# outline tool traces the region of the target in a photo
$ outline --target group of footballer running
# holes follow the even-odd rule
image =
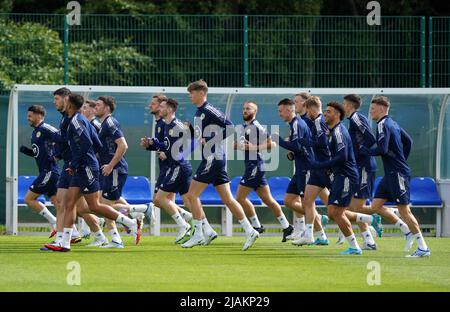
[[[102,96],[95,100],[87,100],[66,88],[60,88],[54,92],[54,105],[62,115],[59,130],[44,122],[45,110],[43,106],[33,105],[28,108],[27,116],[30,126],[34,128],[31,139],[32,149],[22,145],[19,151],[35,158],[39,169],[39,175],[30,187],[25,197],[26,204],[44,217],[53,225],[55,240],[41,250],[70,251],[71,245],[90,235],[95,239],[88,245],[103,248],[125,248],[115,222],[123,225],[139,244],[144,216],[153,222],[155,206],[165,210],[176,223],[178,230],[175,241],[184,248],[210,244],[218,235],[206,218],[200,198],[209,184],[213,185],[222,202],[239,222],[245,233],[243,251],[247,250],[265,230],[258,219],[254,205],[248,198],[253,189],[281,224],[283,243],[290,239],[294,245],[329,245],[324,229],[330,217],[339,227],[338,245],[348,241],[349,248],[341,254],[362,254],[362,250],[377,250],[372,231],[381,237],[383,231],[381,217],[393,224],[403,232],[406,243],[405,251],[409,251],[416,241],[417,249],[407,257],[430,257],[430,251],[423,237],[418,222],[411,212],[409,185],[411,174],[407,161],[412,145],[412,139],[389,115],[390,103],[388,98],[381,96],[372,99],[369,110],[371,119],[377,122],[376,135],[373,134],[367,118],[360,113],[361,99],[356,93],[345,96],[342,103],[331,101],[322,114],[321,98],[305,93],[296,94],[294,99],[284,98],[278,104],[278,114],[289,126],[289,138],[282,138],[276,133],[270,134],[257,120],[258,105],[253,101],[244,102],[242,112],[244,125],[238,130],[226,115],[207,101],[208,87],[205,81],[199,80],[188,85],[189,100],[197,107],[193,124],[179,120],[176,116],[178,101],[160,94],[153,95],[148,108],[155,118],[154,136],[141,138],[140,145],[147,150],[157,153],[159,160],[159,172],[152,203],[148,205],[130,205],[122,196],[122,189],[127,179],[128,165],[124,157],[128,145],[118,122],[112,115],[117,106],[112,96]],[[265,162],[261,153],[275,149],[278,145],[288,151],[286,157],[294,162],[295,170],[285,194],[284,205],[294,212],[293,226],[289,223],[278,202],[273,198],[265,176]],[[231,193],[223,141],[237,132],[239,140],[232,145],[244,153],[245,170],[235,196]],[[381,156],[385,173],[372,196],[376,173],[376,156]],[[188,157],[196,150],[201,152],[201,162],[194,176]],[[56,209],[56,218],[37,198],[42,194],[47,195]],[[327,215],[319,215],[314,204],[318,195],[327,208]],[[350,222],[358,223],[363,239],[362,248],[357,241]],[[107,239],[102,230],[103,222],[110,231],[111,241]],[[174,200],[177,193],[181,196],[185,209],[181,208]],[[83,222],[80,231],[74,225],[78,215]],[[394,202],[398,208],[384,207],[385,202]],[[350,121],[348,129],[341,123],[345,117]],[[58,167],[58,160],[65,162],[62,171]]]

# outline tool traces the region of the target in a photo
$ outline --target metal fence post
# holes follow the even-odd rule
[[[426,26],[425,21],[425,17],[420,17],[420,30],[421,28],[420,35],[420,63],[421,61],[420,68],[420,87],[424,88],[425,86],[426,88],[426,57],[425,36],[425,30]]]
[[[433,34],[433,18],[431,17],[429,17],[429,30],[428,34],[429,44],[428,50],[429,48],[428,65],[428,87],[432,88],[432,82],[433,64],[433,48],[432,46],[433,42],[432,38]]]
[[[244,29],[243,36],[243,45],[244,43],[243,50],[243,55],[244,75],[244,87],[249,87],[249,66],[248,62],[249,62],[248,56],[249,58],[249,53],[248,48],[249,50],[248,37],[248,15],[244,16],[243,25],[243,31]]]
[[[63,17],[64,21],[64,83],[66,86],[69,82],[68,71],[68,51],[69,37],[69,33],[68,16],[66,15]]]

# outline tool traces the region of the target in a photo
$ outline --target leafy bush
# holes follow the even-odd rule
[[[0,89],[10,89],[14,83],[29,84],[62,84],[64,80],[64,47],[59,33],[40,24],[27,22],[18,23],[2,18],[0,22]],[[96,41],[85,43],[76,42],[69,45],[69,84],[93,84],[128,85],[133,84],[133,74],[150,71],[154,66],[151,58],[140,54],[135,48],[127,46],[127,42],[117,42]]]

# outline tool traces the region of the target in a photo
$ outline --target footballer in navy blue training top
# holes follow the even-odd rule
[[[70,94],[70,90],[64,87],[54,91],[53,96],[53,102],[57,111],[61,113],[61,120],[59,126],[60,139],[55,146],[57,151],[55,156],[58,160],[62,159],[64,163],[62,170],[61,170],[59,179],[57,183],[57,196],[56,194],[58,205],[56,206],[57,212],[57,226],[54,232],[49,236],[51,237],[56,234],[56,238],[55,241],[61,241],[63,233],[64,210],[66,194],[70,183],[70,177],[65,170],[70,162],[71,154],[67,141],[67,136],[66,134],[68,125],[70,120],[65,112],[64,98]],[[74,224],[74,228],[72,242],[77,243],[81,241],[81,238]]]
[[[84,198],[80,198],[80,199],[77,203],[77,212],[79,216],[83,218],[86,224],[82,223],[80,230],[80,235],[84,238],[88,238],[92,233],[94,237],[94,241],[88,244],[87,246],[92,247],[98,246],[103,248],[107,246],[109,247],[108,240],[104,235],[102,229],[99,225],[99,219],[94,215],[87,212],[88,210],[87,204]],[[86,100],[81,109],[80,112],[92,125],[96,129],[97,133],[100,131],[101,126],[101,122],[95,116],[96,112],[96,108],[97,102],[94,100],[90,100]],[[100,190],[102,185],[102,175],[99,175]]]
[[[239,149],[244,151],[245,161],[245,171],[240,181],[236,194],[237,201],[241,204],[253,227],[260,233],[264,233],[264,227],[261,225],[252,202],[247,198],[251,191],[254,190],[266,206],[270,208],[272,212],[279,222],[283,230],[283,237],[282,242],[286,241],[286,237],[292,234],[293,228],[288,222],[279,204],[272,197],[265,175],[265,170],[264,161],[262,158],[261,151],[270,149],[276,145],[272,140],[265,129],[256,119],[258,108],[257,104],[251,100],[244,103],[242,115],[245,122],[241,130],[239,141],[234,143],[234,148]]]
[[[114,98],[110,96],[100,96],[96,102],[95,114],[101,123],[98,135],[102,146],[98,152],[98,157],[100,165],[100,171],[99,176],[101,192],[101,196],[100,201],[117,209],[123,208],[130,211],[130,206],[122,196],[122,190],[128,175],[128,164],[124,157],[125,153],[128,148],[128,145],[117,119],[112,116],[116,108],[116,103]],[[112,237],[111,243],[101,246],[101,248],[123,248],[123,243],[114,220],[106,220],[106,223]]]
[[[57,190],[57,182],[59,177],[58,166],[54,158],[55,152],[55,141],[60,140],[56,137],[59,136],[58,130],[52,126],[44,122],[44,118],[46,113],[44,107],[40,105],[31,105],[27,111],[27,120],[30,126],[34,128],[31,138],[31,149],[22,145],[19,150],[26,155],[34,157],[39,171],[39,175],[31,184],[25,196],[25,203],[31,208],[47,219],[54,229],[56,226],[56,218],[37,198],[44,193],[51,201],[54,206],[57,206],[56,194]]]
[[[89,209],[87,205],[85,198],[81,198],[77,203],[77,214],[84,219],[85,223],[82,223],[80,230],[80,236],[84,238],[89,238],[92,232],[94,237],[94,241],[88,244],[89,247],[98,246],[103,248],[108,245],[108,240],[103,233],[103,231],[99,224],[99,218],[91,213],[88,213]],[[88,120],[98,133],[102,124],[95,116],[96,109],[97,103],[95,100],[86,100],[80,110],[80,113]],[[102,182],[100,174],[99,184],[101,189]],[[104,219],[101,220],[104,222]]]
[[[101,125],[98,135],[102,145],[98,153],[101,170],[102,180],[102,197],[107,200],[109,204],[115,204],[120,198],[122,193],[122,189],[126,181],[128,174],[128,164],[124,158],[125,152],[129,148],[118,121],[112,114],[115,111],[116,105],[114,98],[107,96],[102,96],[98,98],[96,108],[96,116],[100,119]]]
[[[376,146],[369,148],[363,146],[360,152],[373,156],[381,156],[385,174],[378,186],[372,204],[372,210],[376,210],[383,206],[386,201],[395,202],[403,219],[412,233],[407,236],[414,237],[419,247],[409,256],[414,257],[421,257],[430,256],[430,251],[423,237],[418,223],[410,209],[410,193],[409,186],[411,175],[411,171],[409,166],[406,161],[410,151],[412,143],[408,136],[401,134],[405,131],[389,116],[390,102],[387,97],[382,96],[371,100],[370,113],[372,119],[377,121]]]
[[[188,127],[185,126],[175,115],[178,108],[178,101],[169,98],[169,99],[160,103],[159,112],[162,120],[164,120],[163,139],[154,138],[150,139],[149,144],[160,151],[160,156],[164,159],[167,166],[166,174],[160,183],[159,188],[154,200],[156,205],[166,211],[176,223],[179,229],[174,243],[182,243],[187,237],[191,227],[179,212],[183,211],[175,202],[175,194],[178,193],[181,195],[184,205],[189,208],[190,203],[187,196],[191,180],[192,168],[189,162],[185,159],[191,152],[192,137]]]
[[[329,175],[326,169],[316,169],[310,168],[307,164],[303,166],[306,168],[305,184],[302,202],[305,213],[305,231],[300,237],[294,236],[293,244],[298,245],[314,244],[317,245],[329,245],[328,239],[323,228],[322,223],[328,222],[328,217],[319,217],[315,207],[315,201],[318,195],[325,204],[328,199],[328,190],[331,184]],[[315,96],[309,96],[306,100],[304,104],[306,108],[307,116],[312,122],[309,122],[311,135],[302,139],[302,144],[311,147],[313,152],[314,158],[319,161],[329,160],[330,154],[328,146],[327,135],[329,131],[322,114],[322,103],[319,97]],[[306,116],[301,120],[307,120]],[[316,234],[316,240],[313,239]]]
[[[315,109],[313,108],[307,109],[306,102],[311,96],[308,92],[301,92],[295,95],[294,100],[296,108],[296,112],[307,125],[311,131],[311,135],[313,135],[315,125],[313,121],[310,116],[310,113]],[[290,239],[296,239],[300,238],[301,234],[306,230],[306,223],[305,217],[297,216],[297,228],[294,221],[294,226],[295,232],[291,235]],[[317,233],[319,238],[315,242],[321,245],[326,244],[326,240],[327,240],[325,232],[324,233],[323,229]],[[318,194],[322,202],[327,202],[329,192],[327,188],[325,188]],[[324,229],[328,223],[329,219],[327,215],[319,215],[321,218],[321,225]],[[315,116],[321,113],[321,104],[320,107],[317,111],[314,116]],[[315,204],[313,201],[313,208]],[[305,193],[306,191],[306,185],[305,187]],[[304,201],[302,204],[305,205]],[[308,171],[311,173],[311,170]],[[303,207],[306,209],[306,206]],[[308,179],[309,181],[309,174]]]
[[[65,209],[63,238],[61,242],[45,245],[46,248],[56,251],[70,251],[70,240],[76,216],[75,204],[82,195],[86,199],[89,209],[93,212],[100,215],[123,224],[130,228],[135,238],[137,244],[140,239],[140,230],[138,221],[132,220],[118,212],[111,207],[99,202],[99,185],[98,181],[99,173],[99,165],[95,154],[103,147],[98,137],[95,129],[90,123],[79,111],[84,102],[83,96],[72,93],[65,98],[65,110],[70,119],[67,134],[72,158],[68,167],[67,171],[71,177],[70,185],[67,195]]]
[[[325,120],[330,132],[328,137],[330,154],[330,160],[316,160],[311,163],[311,168],[331,169],[333,176],[327,207],[327,213],[337,224],[349,243],[350,248],[341,254],[361,254],[362,252],[357,242],[350,222],[346,214],[346,209],[349,205],[354,194],[358,187],[359,177],[353,150],[353,145],[347,129],[341,122],[345,116],[343,105],[336,102],[329,102],[325,114]]]
[[[309,98],[309,94],[305,92],[302,92],[295,95],[293,100],[295,104],[295,110],[296,114],[302,118],[307,124],[311,130],[311,124],[312,122],[307,115],[305,104],[305,101]],[[301,233],[305,232],[305,216],[301,213],[294,211],[294,230],[292,234],[287,236],[287,239],[293,239],[296,237],[300,237]],[[287,157],[290,161],[294,161],[294,153],[288,150]]]
[[[305,186],[308,174],[308,166],[311,160],[314,156],[313,150],[309,145],[304,143],[310,140],[311,134],[310,130],[305,122],[298,116],[296,114],[294,101],[285,97],[278,104],[278,111],[281,118],[284,121],[289,124],[290,134],[288,140],[281,139],[278,134],[272,134],[272,138],[282,147],[294,153],[295,172],[287,188],[284,200],[285,205],[294,211],[302,214],[306,213],[302,204],[302,197],[304,194]],[[320,217],[314,219],[317,228],[321,228],[320,223]]]
[[[151,114],[154,115],[155,124],[153,133],[155,138],[161,143],[164,139],[164,135],[165,123],[160,113],[160,103],[167,101],[167,97],[161,94],[157,94],[152,96],[152,98],[148,106],[148,108]],[[159,173],[155,186],[153,198],[155,198],[158,191],[162,182],[166,175],[168,167],[167,159],[161,155],[158,144],[152,145],[149,137],[145,137],[141,139],[140,145],[145,148],[149,151],[153,151],[157,153],[158,157]],[[179,208],[179,212],[185,221],[189,222],[192,218],[192,214],[188,211],[180,207]],[[154,222],[154,203],[149,204],[149,210],[146,211],[146,215],[148,216],[150,222]],[[175,194],[172,194],[173,197],[172,200],[175,200]]]
[[[85,100],[85,102],[82,107],[80,111],[83,116],[85,116],[88,121],[93,125],[97,132],[98,133],[99,132],[101,127],[101,123],[96,117],[96,110],[97,102],[94,100]]]
[[[202,160],[195,174],[189,189],[188,198],[193,215],[195,230],[194,235],[186,242],[181,246],[184,248],[190,248],[196,245],[208,244],[217,237],[217,234],[208,223],[199,199],[200,196],[209,184],[213,184],[222,201],[231,211],[243,228],[246,234],[245,242],[242,249],[246,250],[253,245],[259,234],[251,225],[246,217],[242,207],[233,197],[231,193],[229,181],[226,169],[226,161],[223,146],[223,140],[229,135],[233,134],[233,123],[219,110],[210,104],[207,100],[208,87],[205,81],[201,80],[189,84],[188,88],[189,96],[191,101],[197,108],[194,120],[194,126],[195,138],[199,143],[202,152],[201,157]]]
[[[359,151],[361,146],[371,147],[376,141],[366,117],[358,111],[361,106],[361,98],[355,94],[349,94],[344,97],[344,107],[346,116],[349,121],[349,126],[348,130],[352,141],[354,153],[359,175],[358,189],[357,188],[349,206],[349,210],[356,212],[358,223],[363,240],[362,250],[376,250],[377,246],[374,240],[368,224],[372,224],[381,238],[382,233],[381,218],[377,215],[367,215],[366,219],[363,214],[357,213],[371,213],[370,207],[365,207],[366,201],[372,199],[373,190],[376,172],[376,162],[374,156],[362,155]],[[340,233],[337,244],[342,244],[346,238]]]
[[[58,203],[57,212],[57,230],[55,242],[62,241],[64,222],[64,210],[67,192],[70,185],[71,178],[66,170],[72,157],[67,138],[67,130],[70,120],[65,111],[65,97],[71,93],[69,89],[64,87],[56,90],[53,94],[54,95],[53,100],[55,107],[62,115],[59,128],[60,140],[57,145],[58,152],[56,158],[63,160],[64,164],[63,168],[60,173],[60,177],[58,181],[57,198]],[[90,230],[98,237],[104,237],[102,230],[99,225],[98,218],[92,214],[88,213],[87,203],[84,198],[80,198],[76,205],[77,212],[89,225]],[[81,235],[74,224],[73,229],[71,243],[73,244],[81,242]]]
[[[164,138],[164,130],[165,124],[163,119],[160,114],[160,105],[163,101],[167,101],[167,97],[163,95],[154,95],[148,107],[151,113],[155,118],[154,137],[160,142],[162,142]],[[158,157],[159,169],[159,175],[156,182],[154,191],[155,195],[158,190],[162,181],[166,175],[167,169],[167,163],[166,159],[162,159]],[[150,151],[155,151],[159,152],[157,145],[150,145],[149,138],[146,137],[141,139],[141,145]]]

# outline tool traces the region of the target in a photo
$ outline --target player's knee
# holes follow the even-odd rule
[[[90,210],[97,212],[99,209],[101,204],[100,199],[98,200],[91,200],[88,202],[86,207]],[[71,200],[66,202],[66,209],[77,209],[78,211],[78,206],[77,201]]]
[[[231,196],[224,196],[222,199],[222,202],[227,206],[234,205],[238,204],[239,205],[241,204],[237,201]]]
[[[188,205],[192,205],[192,203],[194,199],[194,197],[189,192],[185,194],[185,197],[186,201],[190,204]]]
[[[371,208],[371,210],[375,213],[379,214],[383,212],[383,206],[381,205],[372,205]]]
[[[400,215],[403,218],[401,219],[405,219],[407,218],[411,215],[411,211],[409,207],[408,206],[404,206],[402,207],[398,207],[398,211]]]
[[[62,208],[63,206],[64,208],[65,201],[64,201],[62,196],[57,196],[56,199],[57,205]]]
[[[275,206],[277,209],[278,203],[270,196],[266,196],[268,197],[261,197],[262,202],[268,207],[274,208]]]
[[[54,207],[58,210],[59,210],[59,204],[56,198],[51,198],[51,202]]]
[[[304,205],[309,207],[313,206],[314,202],[315,202],[315,198],[313,198],[309,196],[305,196],[303,199],[304,203]]]
[[[222,200],[225,206],[229,206],[233,204],[233,199],[226,197],[228,198],[225,198]]]
[[[158,206],[156,207],[161,207],[163,204],[163,200],[162,196],[157,194],[155,198],[154,199],[154,205]]]
[[[285,196],[283,200],[284,204],[285,205],[289,207],[292,207],[294,203],[293,199],[290,197]]]
[[[242,205],[244,203],[245,203],[247,197],[242,194],[237,194],[236,196],[236,200]]]
[[[339,215],[337,210],[332,208],[330,209],[328,209],[327,213],[328,217],[334,220],[336,220],[336,218],[339,218]]]
[[[29,206],[32,205],[32,204],[34,200],[33,198],[26,196],[24,200],[25,204]]]

